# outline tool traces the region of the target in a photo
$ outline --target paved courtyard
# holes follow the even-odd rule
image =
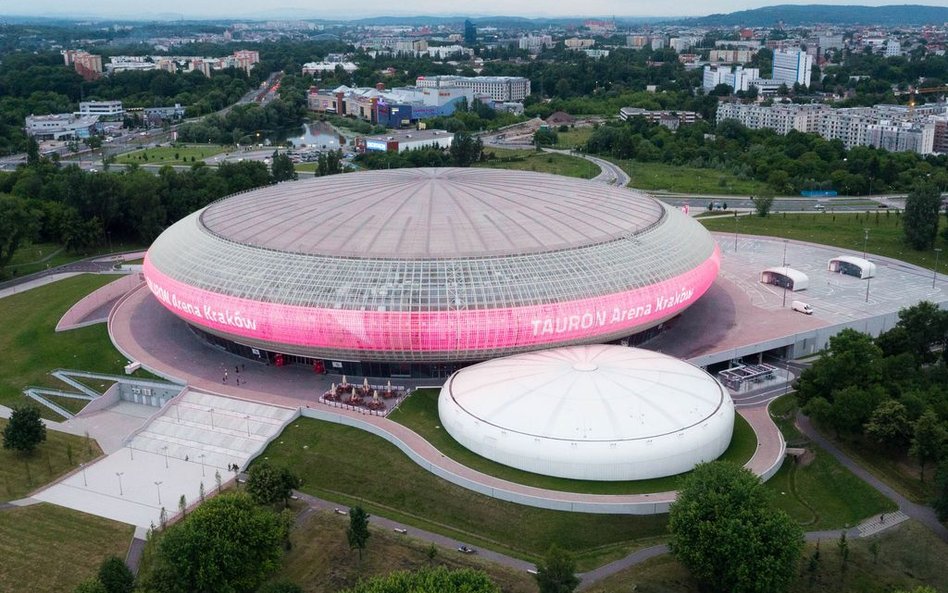
[[[224,483],[236,475],[227,468],[233,463],[243,469],[251,459],[296,416],[296,410],[266,405],[186,390],[179,398],[165,407],[161,414],[137,430],[124,444],[99,461],[88,464],[63,480],[36,494],[33,498],[145,528],[160,523],[163,507],[168,519],[177,514],[181,496],[189,506],[199,500],[202,485],[207,494],[217,487],[217,474]],[[124,415],[141,417],[140,413],[128,414],[133,404],[118,404]]]

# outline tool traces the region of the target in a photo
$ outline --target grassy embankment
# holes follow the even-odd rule
[[[0,592],[27,591],[31,593],[60,593],[73,591],[80,582],[95,575],[101,562],[110,555],[125,557],[133,530],[132,526],[48,504],[30,506],[0,511]]]
[[[0,334],[0,350],[3,354],[3,362],[0,366],[0,404],[10,406],[27,402],[21,391],[30,384],[62,390],[68,388],[47,373],[56,368],[67,368],[106,373],[121,374],[126,361],[110,342],[105,325],[100,324],[59,333],[54,332],[56,324],[68,308],[90,292],[116,279],[110,275],[80,275],[0,299],[0,319],[4,320],[3,330]],[[60,420],[50,409],[41,406],[41,412],[45,418]]]
[[[776,213],[764,218],[752,215],[739,217],[738,234],[780,237],[833,246],[862,255],[864,241],[864,229],[869,229],[868,254],[890,257],[930,269],[935,265],[935,251],[915,251],[905,244],[900,215],[888,210],[875,210],[871,212],[851,213],[792,214]],[[702,218],[701,222],[708,230],[734,233],[735,224],[732,216],[720,218]],[[940,234],[934,247],[948,251],[948,242]],[[948,269],[948,258],[941,258],[942,273]]]
[[[117,156],[115,160],[116,164],[159,165],[190,165],[226,151],[234,151],[235,147],[213,144],[181,144],[183,145],[154,147],[137,150]]]

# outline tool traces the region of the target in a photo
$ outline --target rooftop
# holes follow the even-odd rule
[[[279,184],[232,196],[208,206],[200,215],[200,223],[207,232],[231,242],[291,253],[361,258],[439,259],[539,253],[599,244],[635,235],[657,224],[665,214],[660,204],[644,194],[566,177],[537,173],[486,169],[422,168],[352,173]]]

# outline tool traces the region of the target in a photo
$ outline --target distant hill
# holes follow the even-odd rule
[[[708,26],[734,26],[765,27],[775,25],[780,22],[788,26],[796,26],[816,24],[849,25],[861,24],[894,26],[905,25],[938,24],[948,21],[948,7],[917,5],[891,5],[875,7],[850,5],[815,5],[779,5],[724,14],[716,14],[686,20],[690,24],[696,24]]]

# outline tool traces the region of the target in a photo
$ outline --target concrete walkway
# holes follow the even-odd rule
[[[896,504],[901,512],[923,524],[944,541],[948,543],[948,529],[937,518],[933,509],[927,506],[912,502],[868,471],[861,467],[815,429],[808,417],[799,412],[796,418],[796,426],[810,439],[828,452],[850,471]]]

